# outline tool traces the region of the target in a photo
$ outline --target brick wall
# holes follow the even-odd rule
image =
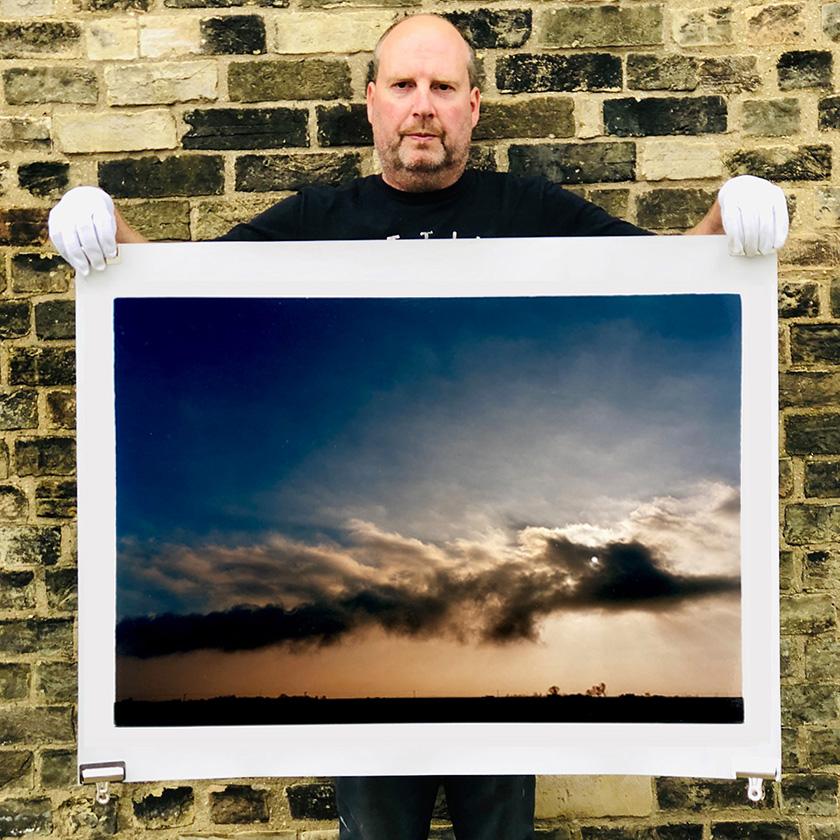
[[[287,779],[124,787],[106,806],[93,805],[91,791],[74,788],[74,721],[75,498],[73,309],[71,273],[46,247],[45,224],[48,209],[68,186],[98,182],[118,197],[128,219],[152,239],[202,239],[220,233],[305,183],[338,181],[375,170],[362,103],[371,44],[407,0],[0,0],[0,150],[0,625],[0,835],[97,838],[118,834],[161,838],[224,837],[311,840],[336,837],[332,791],[327,781]],[[541,838],[840,840],[838,808],[840,642],[837,634],[840,504],[840,185],[838,174],[840,2],[658,2],[646,0],[505,3],[427,4],[449,13],[468,30],[480,54],[486,79],[483,118],[475,135],[474,166],[544,173],[625,217],[664,232],[686,228],[702,216],[723,177],[748,171],[778,181],[789,195],[793,235],[782,256],[780,291],[783,699],[785,776],[760,806],[747,805],[742,783],[636,779],[539,779]],[[441,805],[437,837],[450,837]]]

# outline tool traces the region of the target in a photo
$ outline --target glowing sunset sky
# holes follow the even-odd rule
[[[550,684],[575,693],[604,680],[609,692],[740,695],[739,502],[740,311],[736,295],[591,298],[404,300],[233,300],[124,299],[115,303],[117,420],[118,588],[118,699],[224,695],[441,696],[545,693]]]

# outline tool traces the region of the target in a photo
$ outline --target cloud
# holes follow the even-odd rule
[[[575,522],[559,528],[525,525],[510,533],[491,528],[483,538],[435,544],[380,529],[373,522],[349,521],[342,543],[325,540],[313,546],[275,534],[257,545],[188,547],[173,545],[150,547],[132,541],[120,549],[120,621],[117,628],[118,651],[125,656],[150,657],[198,649],[243,650],[281,643],[290,646],[335,644],[354,631],[372,626],[401,637],[446,637],[489,644],[539,640],[541,623],[560,611],[642,611],[655,615],[707,597],[739,593],[737,521],[732,488],[709,484],[688,499],[659,498],[639,507],[611,529]]]

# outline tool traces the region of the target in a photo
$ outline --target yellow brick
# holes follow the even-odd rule
[[[581,818],[611,816],[647,816],[652,813],[654,804],[651,780],[647,777],[621,776],[540,776],[537,783],[536,814],[537,819],[566,818]]]
[[[108,20],[101,20],[90,22],[85,34],[87,54],[91,60],[122,60],[138,58],[138,28],[136,19],[130,18],[116,18]]]
[[[54,0],[0,0],[0,18],[26,18],[40,16],[48,16],[54,14]]]
[[[584,139],[593,138],[604,134],[602,113],[603,104],[601,100],[594,98],[590,93],[582,97],[575,97],[574,113],[576,128],[576,136]]]
[[[381,33],[394,21],[394,13],[387,11],[345,11],[338,15],[320,12],[289,13],[277,19],[274,34],[273,52],[284,54],[317,53],[350,53],[371,51]]]
[[[174,118],[166,109],[144,111],[140,113],[61,113],[53,115],[53,134],[59,148],[66,153],[83,153],[137,151],[174,148],[177,142]]]
[[[715,145],[707,143],[698,144],[688,140],[681,141],[667,140],[648,140],[640,152],[639,173],[641,177],[649,181],[718,178],[724,174],[719,150]]]
[[[200,23],[198,18],[192,17],[153,16],[140,19],[140,35],[139,40],[140,56],[146,58],[172,57],[189,53],[196,53],[200,51]]]
[[[173,103],[200,100],[208,101],[216,99],[218,87],[218,67],[214,61],[185,61],[171,63],[118,65],[105,68],[106,100],[111,105],[169,104]]]

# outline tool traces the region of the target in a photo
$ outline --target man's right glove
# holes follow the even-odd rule
[[[105,270],[107,260],[117,256],[115,208],[111,197],[98,187],[80,186],[67,192],[49,214],[49,236],[55,248],[67,262],[84,276],[89,275],[90,269]]]

